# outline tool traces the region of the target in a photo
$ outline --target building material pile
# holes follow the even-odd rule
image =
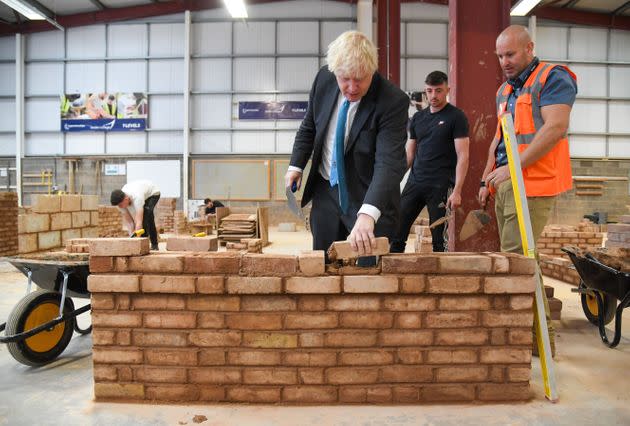
[[[115,206],[110,206],[100,205],[98,208],[98,229],[99,237],[128,237],[128,231],[123,228],[122,217],[119,209]]]
[[[18,221],[18,198],[16,193],[12,192],[0,192],[0,256],[10,256],[18,253],[18,233],[16,232]]]
[[[173,233],[175,229],[175,214],[177,198],[160,198],[155,208],[155,219],[156,227],[159,233]]]
[[[415,225],[415,232],[416,236],[414,250],[417,253],[429,253],[433,251],[432,239],[431,230],[428,225]]]
[[[219,239],[223,242],[240,242],[241,239],[246,238],[255,238],[257,235],[257,228],[256,214],[231,214],[221,219],[221,220],[218,230]]]
[[[623,215],[619,217],[620,223],[614,224],[608,224],[607,231],[607,240],[605,246],[608,248],[618,248],[630,250],[630,215]]]

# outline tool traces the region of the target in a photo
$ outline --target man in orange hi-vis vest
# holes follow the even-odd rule
[[[496,53],[507,80],[497,91],[496,100],[498,118],[507,111],[512,114],[529,208],[534,240],[536,242],[548,220],[557,195],[572,188],[572,177],[567,132],[571,110],[577,93],[576,76],[569,68],[540,61],[534,54],[534,45],[526,28],[518,25],[512,25],[505,29],[496,39]],[[479,202],[485,206],[490,193],[494,194],[495,206],[502,252],[523,253],[504,140],[499,123],[494,139],[491,144],[487,164],[483,173],[479,195]],[[548,302],[543,288],[543,295],[552,351],[555,355],[555,343]]]

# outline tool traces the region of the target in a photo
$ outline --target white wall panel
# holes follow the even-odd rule
[[[168,96],[151,96],[149,102],[150,111],[149,116],[150,128],[155,129],[161,129],[178,130],[183,128],[183,96],[179,95],[172,95]]]
[[[32,98],[25,101],[25,132],[40,131],[56,131],[60,130],[60,102],[59,98]]]
[[[277,147],[277,153],[291,153],[292,151],[296,133],[295,131],[290,132],[288,131],[280,131],[276,133]]]
[[[105,42],[105,25],[92,25],[88,26],[69,28],[66,32],[67,42],[67,57],[79,59],[106,57]]]
[[[174,153],[181,154],[183,149],[183,136],[181,131],[179,132],[149,132],[149,152],[161,154],[164,153]]]
[[[630,31],[612,30],[611,33],[610,45],[609,60],[614,61],[621,61],[630,62]]]
[[[26,41],[25,56],[27,60],[40,59],[64,58],[65,45],[64,36],[64,32],[56,30],[54,31],[48,31],[40,33],[32,33],[27,36]]]
[[[574,135],[569,137],[570,157],[593,157],[597,158],[606,156],[606,145],[605,137],[593,136],[578,136]]]
[[[148,28],[146,24],[130,25],[111,25],[108,27],[107,36],[108,43],[107,48],[107,57],[124,57],[128,58],[135,57],[145,57],[147,54],[148,35],[147,34]]]
[[[595,28],[577,28],[575,27],[570,29],[569,52],[569,59],[577,60],[604,61],[607,59],[607,30]]]
[[[11,95],[15,95],[15,63],[0,63],[0,96]]]
[[[96,155],[105,153],[104,133],[98,132],[80,132],[76,133],[66,133],[66,154],[73,155]]]
[[[340,21],[342,22],[325,22],[325,21],[321,23],[320,41],[321,51],[321,55],[326,55],[329,44],[333,41],[341,34],[346,31],[356,29],[356,23],[348,21],[349,22]]]
[[[248,23],[234,22],[234,54],[273,54],[275,51],[275,22],[246,22]]]
[[[283,54],[289,53],[300,54],[313,54],[317,55],[319,50],[319,37],[318,22],[309,22],[300,21],[296,22],[278,22],[278,53]]]
[[[575,132],[606,132],[606,101],[598,101],[576,100],[571,113],[570,122],[570,131]]]
[[[229,95],[192,95],[191,118],[191,128],[229,128],[231,125],[231,103]]]
[[[66,64],[66,80],[65,85],[67,93],[76,93],[99,92],[104,90],[105,80],[105,62],[73,62]]]
[[[0,132],[5,131],[14,131],[15,129],[16,114],[15,105],[15,99],[0,99],[0,111],[2,111],[2,114],[0,114]]]
[[[150,56],[183,56],[184,52],[184,24],[174,23],[170,24],[152,24],[149,29],[150,51]]]
[[[193,55],[223,55],[232,53],[232,22],[201,22],[192,24],[192,47]]]
[[[34,95],[61,95],[64,91],[63,84],[64,80],[63,75],[63,63],[34,62],[25,64],[25,93],[27,96]]]
[[[448,52],[448,41],[447,36],[448,24],[443,24],[413,23],[407,24],[407,55],[447,56]]]
[[[283,91],[296,90],[308,92],[318,70],[318,58],[315,57],[311,58],[279,58],[277,63],[278,65],[278,90]]]
[[[630,98],[630,67],[626,66],[610,66],[610,97],[621,97]],[[628,50],[630,50],[630,45],[627,46]]]
[[[238,153],[270,153],[275,151],[275,138],[273,132],[237,132],[239,131],[233,133],[233,152]]]
[[[138,61],[115,61],[107,63],[107,83],[106,88],[108,92],[145,92],[147,85],[146,79],[147,73],[147,63],[143,60]]]
[[[630,103],[626,102],[609,102],[609,131],[612,133],[630,133]]]
[[[340,18],[356,16],[356,6],[348,4],[344,2],[330,1],[296,0],[298,1],[291,1],[279,2],[268,5],[263,4],[259,5],[247,5],[249,18],[269,18],[273,19],[286,18],[324,18],[328,17],[333,18]]]
[[[587,65],[569,64],[570,69],[577,75],[578,87],[578,96],[607,96],[607,91],[606,83],[607,81],[607,67],[604,65]]]
[[[0,38],[0,59],[15,59],[15,44],[16,46],[15,36],[5,36]]]
[[[193,154],[206,154],[229,153],[231,152],[230,132],[210,132],[196,131],[191,134],[191,150]]]
[[[152,92],[175,93],[181,93],[183,90],[183,79],[184,67],[183,60],[174,59],[172,60],[149,60],[149,91]]]
[[[146,132],[108,132],[106,136],[106,152],[109,154],[141,154],[145,152]]]
[[[31,133],[25,135],[25,155],[32,156],[63,155],[63,133],[59,132],[52,132],[50,133]]]
[[[428,74],[433,71],[438,70],[447,73],[447,60],[427,59],[407,59],[406,69],[408,86],[410,91],[420,91],[424,89],[424,82]]]
[[[535,53],[538,57],[548,59],[567,59],[567,37],[568,27],[560,27],[538,26],[536,30],[536,34]]]
[[[234,58],[234,90],[239,91],[265,91],[276,90],[274,69],[275,71],[275,61],[271,58]]]
[[[230,91],[232,74],[231,63],[231,59],[194,59],[192,62],[192,91]]]
[[[407,24],[402,22],[401,21],[400,28],[400,51],[401,57],[405,55],[406,55],[406,51],[407,41],[406,39],[407,35]]]
[[[0,134],[0,156],[15,156],[15,134]]]
[[[418,20],[422,19],[431,20],[444,20],[448,19],[448,6],[425,3],[401,3],[401,16],[405,19],[414,19]]]
[[[630,137],[609,137],[609,156],[616,158],[630,158]]]
[[[401,90],[406,91],[413,91],[409,86],[408,82],[407,81],[406,59],[401,59],[400,64],[400,80]]]

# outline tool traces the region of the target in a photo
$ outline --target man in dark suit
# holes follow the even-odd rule
[[[392,237],[397,229],[400,200],[400,182],[405,171],[405,147],[409,99],[407,95],[377,73],[377,52],[373,43],[361,32],[349,31],[342,34],[328,46],[327,65],[320,69],[312,86],[307,113],[296,135],[289,169],[284,177],[287,188],[295,184],[299,187],[302,182],[302,171],[312,156],[312,165],[303,194],[302,207],[312,200],[312,208],[310,217],[314,250],[326,250],[333,241],[348,239],[355,250],[367,255],[376,247],[375,236]]]

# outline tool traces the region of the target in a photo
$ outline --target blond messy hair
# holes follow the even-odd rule
[[[369,38],[364,34],[358,31],[346,31],[328,45],[327,57],[328,69],[334,74],[339,76],[359,78],[365,77],[373,74],[378,69],[378,62],[377,49]]]

